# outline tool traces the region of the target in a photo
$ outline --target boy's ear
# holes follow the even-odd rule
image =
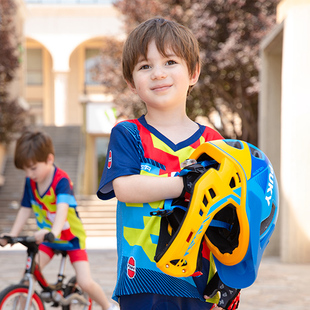
[[[126,80],[126,82],[128,86],[134,94],[137,94],[136,88],[135,88],[134,84]]]
[[[50,164],[54,164],[54,160],[55,158],[53,154],[51,153],[49,153],[47,159],[47,163]]]
[[[190,85],[192,86],[196,84],[199,78],[200,74],[200,66],[198,63],[194,72],[190,78]]]

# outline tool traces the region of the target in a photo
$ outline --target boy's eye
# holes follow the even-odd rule
[[[142,65],[139,70],[145,70],[150,68],[150,66],[146,64],[147,65]]]
[[[168,60],[170,61],[166,61],[168,62],[165,64],[170,65],[176,64],[176,61],[172,60]]]

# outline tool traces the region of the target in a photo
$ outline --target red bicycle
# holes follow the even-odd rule
[[[81,290],[76,281],[76,276],[72,277],[65,285],[64,281],[65,277],[64,272],[67,254],[66,251],[59,250],[55,250],[55,253],[62,255],[58,276],[55,284],[49,284],[44,277],[39,267],[35,262],[35,258],[38,252],[38,247],[33,236],[24,236],[16,237],[4,236],[0,238],[4,238],[10,244],[20,243],[27,247],[27,256],[25,273],[20,283],[9,286],[0,292],[0,310],[44,310],[45,308],[44,303],[52,303],[52,307],[62,307],[62,310],[71,310],[75,309],[86,310],[91,310],[92,302],[86,293]],[[53,242],[54,238],[53,234],[49,233],[45,237],[45,241]],[[35,289],[35,282],[38,282],[42,290],[39,294]]]

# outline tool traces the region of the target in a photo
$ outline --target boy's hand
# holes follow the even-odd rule
[[[48,229],[42,229],[34,233],[34,236],[37,244],[39,244],[43,242],[44,240],[44,236],[51,231],[47,230]]]
[[[1,234],[0,237],[0,246],[5,247],[3,246],[7,245],[7,240],[5,238],[1,238],[5,235],[9,235],[7,234]]]
[[[3,233],[1,234],[0,235],[0,246],[4,247],[4,246],[8,244],[8,240],[9,240],[11,239],[3,238],[4,237],[13,237],[16,235],[12,235],[9,233]],[[12,244],[11,245],[12,247]]]
[[[183,183],[184,187],[180,197],[184,197],[186,200],[190,200],[190,198],[193,192],[195,184],[197,181],[208,169],[198,163],[195,163],[188,166],[181,170],[180,175],[183,179]]]
[[[218,273],[216,273],[207,285],[204,292],[204,298],[207,299],[214,296],[218,292],[220,292],[220,299],[218,305],[214,305],[211,309],[218,309],[233,310],[237,309],[239,305],[240,295],[240,289],[237,289],[231,288],[225,285],[221,280],[218,275]],[[221,307],[223,308],[218,308]]]

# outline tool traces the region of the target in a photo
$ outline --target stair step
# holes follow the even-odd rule
[[[113,199],[108,202],[103,202],[103,205],[100,200],[93,206],[94,200],[91,196],[90,199],[84,198],[83,203],[88,206],[81,206],[79,199],[78,202],[78,206],[77,210],[82,221],[84,228],[88,237],[105,237],[116,236],[116,199]],[[11,208],[7,208],[1,210],[0,225],[0,232],[9,232],[14,221],[18,210]],[[28,220],[21,234],[26,234],[35,232],[37,229],[36,220],[33,214]]]

